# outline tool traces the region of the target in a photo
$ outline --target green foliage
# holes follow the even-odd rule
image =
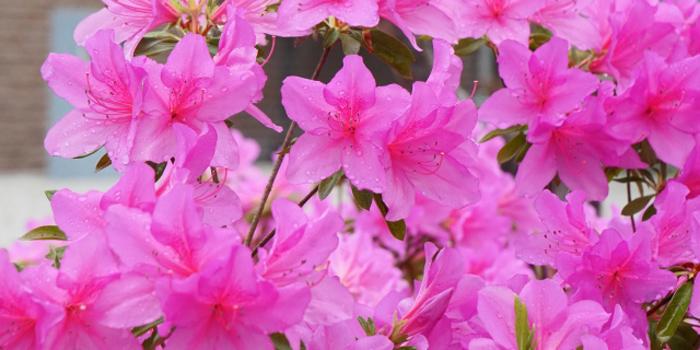
[[[66,241],[68,240],[64,232],[55,225],[46,225],[44,226],[40,226],[36,228],[31,230],[23,235],[19,240],[53,240]]]
[[[351,188],[353,196],[355,201],[359,207],[366,210],[370,210],[373,199],[373,193],[368,190],[358,190],[355,186],[351,184]]]
[[[369,33],[371,41],[363,40],[363,44],[366,49],[381,59],[393,68],[403,77],[407,79],[412,79],[412,76],[409,63],[416,62],[412,52],[403,42],[392,36],[377,29],[371,29]]]
[[[528,322],[528,315],[526,305],[521,301],[517,295],[514,295],[515,323],[515,328],[516,342],[518,346],[518,350],[535,350],[534,335],[534,329],[531,329]]]
[[[489,41],[484,37],[476,39],[477,38],[464,38],[459,40],[458,44],[453,46],[454,51],[456,56],[468,56],[474,53],[485,44]]]
[[[65,246],[59,247],[55,247],[51,245],[52,246],[49,246],[50,251],[49,252],[45,257],[46,258],[53,261],[52,266],[56,268],[60,268],[61,259],[63,258],[64,252],[66,248]]]
[[[406,225],[404,219],[397,221],[385,221],[390,231],[395,238],[402,240],[405,238],[406,229]],[[388,208],[383,201],[381,194],[373,194],[375,202],[381,213],[384,218],[388,212]]]
[[[665,310],[661,318],[656,326],[656,339],[662,344],[669,342],[669,341],[675,333],[677,328],[687,312],[691,299],[693,288],[693,282],[686,282],[677,289]]]
[[[515,132],[523,132],[528,129],[528,125],[516,125],[503,129],[495,129],[491,131],[482,137],[479,143],[482,143],[492,139],[499,136]]]
[[[520,133],[504,145],[498,153],[497,157],[497,161],[501,164],[507,162],[520,154],[524,150],[528,147],[528,143],[525,134]]]
[[[622,209],[621,214],[625,216],[630,216],[635,214],[639,212],[646,207],[650,200],[656,196],[654,195],[649,195],[641,197],[635,199],[630,202]]]
[[[321,181],[318,186],[318,195],[321,200],[327,198],[339,181],[344,174],[343,170],[341,169],[329,177]]]

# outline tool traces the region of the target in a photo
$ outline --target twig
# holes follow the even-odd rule
[[[266,186],[257,211],[254,216],[249,230],[244,242],[245,246],[250,246],[256,229],[261,216],[263,212],[275,180],[277,176],[283,160],[286,154],[283,151],[278,157],[275,162]],[[331,48],[326,48],[324,51],[314,72],[311,80],[317,80],[324,65],[327,59]],[[296,122],[292,121],[286,135],[281,147],[282,151],[289,147],[296,126]]]

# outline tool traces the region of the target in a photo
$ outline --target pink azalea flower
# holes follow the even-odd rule
[[[178,184],[186,184],[194,187],[194,201],[201,206],[204,212],[203,222],[214,227],[220,227],[229,225],[242,217],[241,201],[234,191],[225,184],[229,173],[228,168],[218,168],[219,183],[214,182],[213,176],[207,172],[215,154],[217,139],[216,131],[212,128],[205,126],[201,136],[196,134],[194,130],[180,124],[174,124],[173,128],[178,146],[174,162],[166,162],[166,167],[156,187],[156,193],[158,197],[162,196]],[[232,138],[232,144],[236,145],[233,135],[228,132],[228,138]],[[227,157],[234,157],[238,154],[226,155]],[[210,177],[206,181],[206,176]]]
[[[570,113],[560,126],[550,128],[543,125],[536,131],[528,132],[527,140],[532,143],[516,174],[516,193],[528,196],[533,196],[540,192],[557,173],[563,183],[573,190],[584,190],[590,200],[600,201],[606,198],[608,193],[608,182],[601,165],[612,166],[622,166],[632,168],[646,168],[646,164],[641,162],[630,150],[630,142],[615,135],[606,123],[606,117],[599,97],[589,96],[584,102],[583,108]],[[627,159],[634,159],[633,164],[624,163]]]
[[[345,234],[340,236],[340,243],[338,247],[329,257],[330,263],[329,270],[335,275],[339,277],[342,284],[346,286],[357,302],[373,307],[377,305],[381,299],[391,291],[397,291],[402,292],[408,290],[408,285],[402,277],[402,272],[395,267],[396,259],[386,250],[380,248],[372,241],[372,237],[366,232],[356,230],[352,235]]]
[[[384,171],[382,146],[379,140],[390,127],[392,122],[401,115],[407,105],[408,93],[396,84],[378,88],[370,71],[364,66],[361,56],[353,56],[344,57],[344,66],[328,84],[292,76],[285,79],[282,88],[282,102],[290,118],[299,123],[300,127],[306,131],[296,142],[290,151],[290,163],[286,173],[289,180],[294,183],[310,183],[317,182],[333,174],[342,167],[348,179],[359,189],[369,189],[376,193],[383,192],[386,186]]]
[[[8,254],[6,250],[0,249],[0,293],[0,348],[7,349],[37,349],[41,344],[41,339],[37,333],[37,321],[41,316],[42,311],[39,305],[32,301],[30,294],[23,288],[23,284],[19,273],[16,268],[8,258]]]
[[[557,256],[556,267],[563,280],[577,290],[579,298],[599,301],[610,313],[618,303],[634,317],[639,317],[640,307],[643,302],[648,302],[662,296],[676,286],[676,277],[672,272],[658,268],[658,263],[652,260],[651,239],[651,232],[642,226],[638,228],[637,232],[628,239],[623,239],[617,231],[610,229],[603,231],[599,241],[587,252],[579,256],[563,253]]]
[[[695,145],[694,134],[700,131],[695,112],[700,106],[700,87],[696,82],[700,77],[700,57],[689,58],[667,65],[663,58],[656,54],[650,52],[645,54],[641,67],[636,71],[635,82],[621,97],[611,121],[614,129],[620,133],[628,135],[634,143],[646,138],[660,159],[667,163],[680,167],[684,164]]]
[[[590,6],[596,6],[592,0],[577,1],[575,0],[547,0],[545,6],[528,19],[543,26],[551,30],[555,36],[565,39],[580,50],[599,49],[603,44],[603,38],[594,21],[591,17],[586,15],[585,10]]]
[[[146,33],[162,24],[177,21],[180,15],[167,1],[161,0],[103,0],[105,8],[89,16],[78,24],[74,33],[74,39],[79,45],[83,45],[86,41],[101,29],[113,29],[116,33],[116,40],[118,44],[124,42],[126,57],[132,57],[137,44]]]
[[[609,324],[598,334],[586,334],[581,337],[582,344],[585,349],[592,348],[590,349],[609,350],[617,349],[624,350],[643,350],[649,348],[644,346],[644,341],[635,336],[632,322],[624,312],[620,306],[616,305],[614,311],[610,317]]]
[[[267,42],[266,34],[285,37],[299,37],[309,34],[311,28],[305,28],[302,30],[294,30],[290,28],[282,28],[285,24],[278,24],[277,20],[278,14],[276,11],[268,11],[269,7],[280,3],[274,0],[226,0],[220,5],[220,9],[229,6],[226,4],[232,4],[237,8],[244,9],[243,17],[253,27],[256,37],[256,43],[264,46]],[[230,17],[226,16],[225,22],[228,23]]]
[[[585,215],[584,209],[586,196],[583,191],[574,191],[566,196],[566,201],[563,201],[546,189],[535,200],[536,209],[547,231],[539,233],[533,233],[523,238],[517,249],[518,256],[526,262],[537,265],[547,265],[554,266],[554,262],[557,255],[562,252],[570,253],[575,256],[580,256],[592,245],[598,241],[598,235],[591,226]]]
[[[641,63],[645,51],[654,51],[665,57],[669,54],[677,39],[672,25],[667,23],[659,23],[653,19],[657,8],[645,1],[615,2],[611,4],[603,0],[599,6],[591,6],[590,10],[594,10],[590,17],[601,21],[599,28],[604,39],[603,46],[597,50],[603,55],[592,61],[589,66],[590,72],[605,73],[615,78],[618,84],[617,89],[619,93],[623,92],[634,80],[632,76],[633,69]]]
[[[290,29],[296,31],[306,31],[327,18],[332,15],[339,20],[352,26],[374,27],[379,21],[378,8],[377,2],[373,0],[342,0],[338,1],[320,0],[281,0],[278,10],[277,24],[280,29]]]
[[[115,169],[123,172],[133,160],[131,153],[135,131],[141,115],[142,85],[146,75],[144,70],[134,66],[123,57],[122,48],[114,42],[114,32],[107,30],[99,32],[85,43],[86,48],[93,60],[88,66],[79,58],[71,55],[51,53],[42,67],[42,76],[55,93],[76,107],[50,129],[44,143],[47,150],[51,155],[72,158],[89,153],[104,145]]]
[[[106,234],[110,247],[127,268],[149,276],[172,276],[184,278],[201,270],[212,261],[223,258],[239,238],[228,229],[214,228],[202,223],[203,216],[202,209],[194,201],[192,188],[183,184],[174,187],[166,194],[159,198],[151,215],[135,209],[118,205],[109,208],[104,216]]]
[[[689,190],[683,185],[675,181],[667,182],[666,188],[657,196],[654,205],[658,212],[649,220],[655,229],[652,240],[652,250],[654,259],[662,266],[666,267],[692,260],[693,256],[690,246],[692,213],[700,211],[700,199],[694,199],[686,200]]]
[[[423,51],[417,44],[414,34],[423,34],[452,43],[457,43],[456,23],[435,1],[425,0],[381,0],[379,3],[379,15],[393,23],[400,29],[409,40],[416,50]]]
[[[467,7],[457,22],[459,26],[458,31],[459,37],[469,37],[478,38],[486,34],[492,42],[499,46],[504,40],[510,39],[514,40],[522,44],[527,44],[530,31],[527,18],[535,13],[545,6],[545,0],[465,0]]]
[[[478,191],[478,181],[468,170],[465,163],[469,162],[469,155],[459,151],[458,147],[464,142],[472,142],[466,135],[454,132],[456,126],[464,130],[471,131],[476,121],[476,109],[470,99],[450,108],[438,107],[440,102],[428,85],[417,81],[413,88],[413,99],[408,111],[400,119],[396,120],[388,136],[387,188],[384,194],[384,200],[389,208],[387,219],[395,221],[407,217],[415,201],[415,190],[441,204],[456,208],[460,208],[477,201],[480,195]]]
[[[386,337],[382,335],[367,336],[356,320],[354,319],[318,328],[314,333],[310,341],[305,342],[307,350],[390,350],[394,348],[394,344]]]
[[[256,41],[254,29],[244,16],[247,12],[242,9],[238,9],[232,5],[228,5],[227,10],[227,21],[223,28],[219,44],[219,50],[214,57],[215,64],[225,66],[233,70],[249,70],[253,72],[257,79],[257,90],[254,98],[250,105],[244,110],[264,125],[278,132],[282,131],[281,127],[274,124],[268,116],[252,104],[259,102],[262,98],[262,90],[267,78],[262,68],[257,62],[258,49],[255,47]]]
[[[157,292],[161,300],[166,319],[166,327],[175,326],[176,328],[167,342],[168,349],[274,349],[268,334],[283,331],[288,327],[300,322],[309,299],[308,288],[277,290],[271,282],[260,280],[256,274],[249,250],[245,246],[237,245],[231,249],[228,257],[207,265],[201,272],[183,280],[161,280],[157,287]]]
[[[283,286],[298,281],[308,281],[309,284],[317,282],[312,279],[320,277],[316,273],[328,262],[328,257],[336,248],[338,244],[337,232],[343,231],[344,223],[342,219],[337,213],[327,210],[319,216],[313,220],[309,219],[299,206],[286,199],[276,199],[272,205],[272,213],[276,223],[276,233],[269,252],[261,257],[258,267],[261,276],[279,286]]]
[[[251,102],[258,88],[257,76],[251,70],[239,70],[215,65],[210,55],[204,37],[196,34],[187,34],[175,47],[164,66],[159,65],[148,59],[140,59],[139,64],[145,68],[149,74],[147,94],[144,98],[144,113],[151,117],[143,119],[134,141],[136,160],[160,162],[170,159],[176,152],[176,142],[172,124],[181,123],[201,134],[205,123],[217,132],[217,145],[212,165],[223,166],[233,169],[237,166],[237,157],[230,157],[238,150],[224,122],[228,117],[245,109]]]
[[[117,343],[124,349],[141,349],[140,345],[131,333],[130,328],[154,321],[162,315],[151,283],[142,277],[136,275],[120,274],[116,262],[101,238],[93,235],[88,235],[71,244],[66,251],[59,270],[47,265],[26,268],[22,273],[25,284],[43,308],[44,314],[38,324],[44,349],[110,348]]]
[[[700,143],[699,139],[700,135],[696,134],[695,138],[696,146],[691,153],[683,167],[679,171],[677,180],[685,185],[689,190],[688,198],[693,198],[700,195]]]
[[[532,53],[525,45],[512,41],[506,41],[499,45],[499,72],[507,88],[499,90],[486,100],[479,110],[479,119],[493,124],[500,128],[518,124],[528,124],[530,132],[535,132],[542,122],[559,127],[568,113],[580,106],[585,97],[597,90],[598,78],[591,74],[575,68],[569,69],[568,42],[555,37]]]
[[[575,349],[582,344],[581,338],[588,333],[597,333],[604,325],[609,317],[601,305],[593,301],[585,300],[570,304],[567,296],[558,284],[551,280],[534,280],[527,283],[519,294],[520,298],[527,308],[528,314],[528,324],[535,333],[536,349],[540,350],[551,349]],[[515,293],[504,287],[491,286],[483,289],[479,292],[478,307],[478,315],[492,339],[478,339],[471,342],[479,345],[481,349],[518,349],[515,334],[515,316],[514,303]]]
[[[394,317],[393,310],[382,305],[383,301],[377,307],[377,312],[381,310],[385,312],[391,310],[391,315],[381,313],[377,316],[378,320],[389,325],[393,324],[391,334],[413,336],[419,334],[428,335],[443,315],[462,275],[464,270],[464,264],[460,253],[453,248],[444,248],[438,252],[437,247],[430,243],[425,243],[425,249],[426,261],[423,274],[423,278],[414,297],[401,300],[397,306],[398,315]],[[393,298],[391,293],[388,298]]]

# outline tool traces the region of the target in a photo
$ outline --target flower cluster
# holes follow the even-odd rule
[[[697,343],[700,312],[700,288],[692,288],[700,267],[700,82],[700,4],[692,0],[665,2],[601,0],[266,0],[262,1],[104,0],[106,7],[81,22],[74,39],[88,51],[90,63],[68,54],[50,54],[40,71],[51,89],[75,108],[49,130],[44,146],[51,155],[76,159],[106,149],[98,168],[112,165],[122,176],[107,192],[75,193],[68,189],[48,193],[54,217],[32,225],[24,238],[46,240],[0,250],[0,349],[176,349],[455,350],[646,349]],[[269,36],[322,37],[324,51],[313,78],[285,77],[280,98],[291,124],[268,181],[255,163],[261,147],[231,127],[229,119],[243,110],[271,129],[282,131],[258,107],[266,80],[263,52]],[[381,18],[394,23],[416,49],[431,57],[433,67],[426,81],[414,81],[409,90],[395,83],[380,87],[358,53],[362,47],[390,64],[401,75],[410,77],[410,48],[376,27]],[[461,57],[480,46],[493,51],[504,86],[478,106],[463,94]],[[594,203],[607,199],[612,181],[627,184],[628,204],[609,218],[598,217]],[[345,51],[342,67],[327,84],[317,78],[336,43]],[[502,170],[505,162],[519,163],[515,175]],[[416,35],[431,36],[432,45],[419,44]],[[297,124],[305,132],[297,138],[292,137]],[[639,197],[632,199],[631,186],[638,188]]]

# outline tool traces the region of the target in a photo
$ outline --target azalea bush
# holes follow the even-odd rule
[[[304,0],[292,1],[104,0],[105,8],[81,21],[73,37],[90,55],[89,63],[69,54],[50,54],[40,71],[50,88],[75,108],[48,131],[44,145],[51,155],[67,158],[94,157],[97,171],[111,166],[122,175],[110,190],[75,193],[69,189],[47,190],[54,218],[33,225],[22,242],[0,252],[0,349],[306,349],[310,350],[571,349],[696,349],[700,343],[700,288],[692,288],[700,266],[700,26],[700,3],[690,0],[670,2],[599,0],[399,0]],[[266,80],[265,66],[278,36],[317,39],[322,45],[314,75],[285,77],[280,99],[290,121],[270,172],[256,167],[260,146],[236,130],[237,120],[252,117],[274,131],[283,132],[258,106]],[[480,49],[494,52],[503,86],[477,107],[461,83],[462,58]],[[431,57],[432,69],[426,81],[414,81],[409,90],[397,84],[378,86],[359,52],[377,55],[399,76],[410,78],[414,53]],[[605,219],[596,214],[614,182],[627,189],[627,204]],[[342,67],[327,84],[318,79],[332,50],[343,50]],[[376,27],[383,18],[406,36],[398,38]],[[519,165],[513,174],[503,171],[504,164]]]

